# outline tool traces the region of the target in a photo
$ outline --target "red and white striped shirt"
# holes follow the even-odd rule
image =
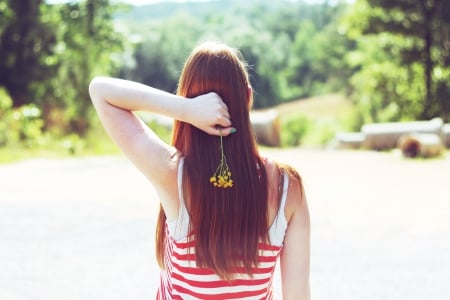
[[[189,217],[182,197],[181,188],[183,160],[179,162],[178,181],[180,203],[180,210],[177,219],[166,222],[165,261],[165,270],[161,270],[160,285],[157,296],[157,300],[176,299],[255,299],[275,299],[272,287],[274,272],[282,247],[287,224],[284,211],[288,187],[288,175],[284,174],[284,182],[282,199],[279,211],[269,230],[271,245],[260,243],[258,247],[258,266],[252,270],[253,276],[248,275],[244,268],[236,268],[235,277],[229,281],[222,279],[211,269],[198,267],[195,259],[193,239],[188,236]]]

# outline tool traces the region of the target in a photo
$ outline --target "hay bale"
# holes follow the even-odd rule
[[[450,148],[450,123],[446,124],[444,124],[442,128],[442,138],[444,145],[448,148]]]
[[[336,144],[336,148],[341,149],[357,149],[361,148],[365,140],[365,136],[363,133],[359,132],[338,132],[336,135],[335,140]]]
[[[275,147],[279,147],[281,142],[280,133],[280,125],[279,116],[277,111],[272,109],[273,110],[259,111],[252,111],[250,115],[251,123],[258,143],[263,145]]]
[[[402,152],[403,156],[408,157],[423,157],[427,158],[440,156],[443,152],[444,148],[441,137],[436,134],[408,134],[404,135],[399,139],[398,146]]]
[[[443,124],[442,119],[436,118],[429,121],[402,122],[392,123],[383,123],[367,124],[362,127],[362,132],[365,136],[365,140],[363,145],[365,148],[378,150],[391,149],[397,147],[400,137],[407,134],[419,133],[440,135]]]

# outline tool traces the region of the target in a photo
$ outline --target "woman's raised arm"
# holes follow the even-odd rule
[[[135,115],[133,111],[147,111],[165,115],[190,124],[212,135],[227,135],[231,133],[231,122],[227,107],[220,97],[215,92],[188,99],[148,86],[135,82],[113,78],[97,77],[90,82],[89,91],[93,104],[104,127],[109,135],[122,151],[154,185],[161,193],[170,193],[174,175],[177,167],[176,149],[162,141],[158,136]],[[171,205],[162,201],[163,207]],[[220,133],[217,126],[223,128]],[[169,215],[172,208],[164,207],[169,209]]]

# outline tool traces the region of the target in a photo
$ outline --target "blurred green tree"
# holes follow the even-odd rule
[[[347,4],[342,4],[330,5],[326,3],[316,6],[311,6],[305,5],[301,7],[308,8],[313,17],[305,18],[300,18],[297,27],[297,31],[293,40],[290,59],[286,68],[286,76],[291,88],[293,94],[298,97],[304,97],[331,92],[338,92],[343,91],[347,85],[347,81],[353,71],[343,58],[347,52],[355,48],[355,43],[351,40],[340,30],[339,23],[339,19],[347,7]],[[302,10],[300,16],[306,13]]]
[[[55,28],[57,42],[54,48],[54,54],[48,62],[59,66],[51,79],[46,81],[40,81],[38,93],[40,105],[44,108],[44,117],[47,121],[45,125],[60,134],[72,132],[82,135],[86,133],[89,128],[92,109],[88,93],[88,83],[94,75],[112,75],[118,66],[123,43],[121,33],[117,32],[113,25],[113,13],[116,8],[110,4],[108,0],[83,0],[85,1],[73,2],[46,6],[45,14],[43,14],[43,19]]]
[[[0,34],[2,33],[4,29],[8,24],[11,20],[13,13],[11,10],[11,9],[8,4],[8,0],[0,0]]]
[[[5,0],[0,1],[0,13],[2,17],[0,23],[0,86],[4,86],[13,100],[13,106],[19,106],[35,101],[35,86],[31,83],[39,81],[44,81],[52,77],[55,71],[55,66],[51,64],[46,63],[46,59],[52,55],[53,48],[56,43],[56,36],[53,28],[41,21],[41,9],[43,4],[43,0],[25,0],[21,1]]]
[[[14,107],[30,103],[40,105],[47,130],[50,127],[56,128],[60,133],[69,132],[86,133],[90,123],[89,117],[92,110],[87,89],[90,79],[97,74],[111,74],[119,63],[118,53],[122,52],[122,35],[113,27],[113,14],[116,8],[106,0],[88,0],[52,5],[47,4],[42,0],[26,0],[20,1],[0,0],[0,19],[0,86],[4,86],[13,100]]]
[[[398,48],[403,48],[406,41],[403,37],[395,37],[387,33],[383,34],[359,37],[358,40],[358,49],[350,52],[346,56],[346,61],[358,71],[352,75],[350,81],[352,98],[354,99],[359,111],[361,119],[358,121],[365,122],[385,122],[415,119],[422,112],[423,79],[422,81],[423,68],[421,64],[415,63],[405,66],[401,65],[400,58],[396,53],[398,53]],[[390,51],[383,51],[386,44],[398,46]]]
[[[184,61],[192,49],[198,42],[203,30],[202,25],[195,19],[186,14],[182,13],[171,17],[164,22],[157,23],[152,26],[148,30],[135,45],[134,52],[134,63],[130,66],[123,65],[119,73],[130,79],[145,83],[170,92],[176,92],[176,86]]]
[[[353,84],[355,89],[361,91],[361,87],[354,86],[364,81],[372,81],[372,89],[366,89],[365,96],[359,95],[359,101],[375,102],[371,104],[376,110],[376,97],[385,99],[379,103],[384,103],[397,116],[393,119],[404,118],[416,118],[427,119],[438,116],[448,121],[450,117],[450,33],[450,2],[446,0],[429,0],[425,1],[405,0],[361,0],[356,3],[352,18],[353,26],[353,33],[360,31],[359,43],[370,41],[373,48],[365,53],[367,59],[360,62],[361,72],[354,77]],[[381,60],[371,59],[371,63],[367,62],[368,53],[374,53],[374,48],[384,52],[385,57]],[[362,36],[377,36],[373,39]]]
[[[342,91],[351,72],[342,57],[354,45],[345,35],[338,32],[337,20],[347,4],[332,5],[327,3],[319,4],[307,4],[303,2],[277,2],[266,0],[259,0],[252,2],[231,2],[220,11],[215,6],[214,11],[198,9],[196,14],[180,4],[182,13],[177,12],[177,6],[171,2],[170,7],[174,13],[161,19],[145,20],[146,27],[140,27],[135,24],[141,24],[142,20],[137,20],[127,26],[135,29],[134,33],[139,33],[141,37],[135,48],[134,59],[135,63],[121,68],[121,75],[169,90],[173,90],[183,61],[191,48],[201,40],[212,39],[221,40],[241,50],[249,66],[250,79],[255,92],[255,108],[272,106],[281,102],[321,93]],[[157,10],[159,5],[155,4],[154,9],[149,14]]]

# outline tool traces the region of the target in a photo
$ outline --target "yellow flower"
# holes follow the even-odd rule
[[[217,168],[212,177],[211,176],[209,180],[213,185],[214,187],[225,188],[232,187],[233,185],[233,181],[231,178],[232,173],[231,172],[228,166],[225,155],[224,156],[223,146],[222,135],[220,135],[220,146],[219,150],[221,151],[221,159]]]

